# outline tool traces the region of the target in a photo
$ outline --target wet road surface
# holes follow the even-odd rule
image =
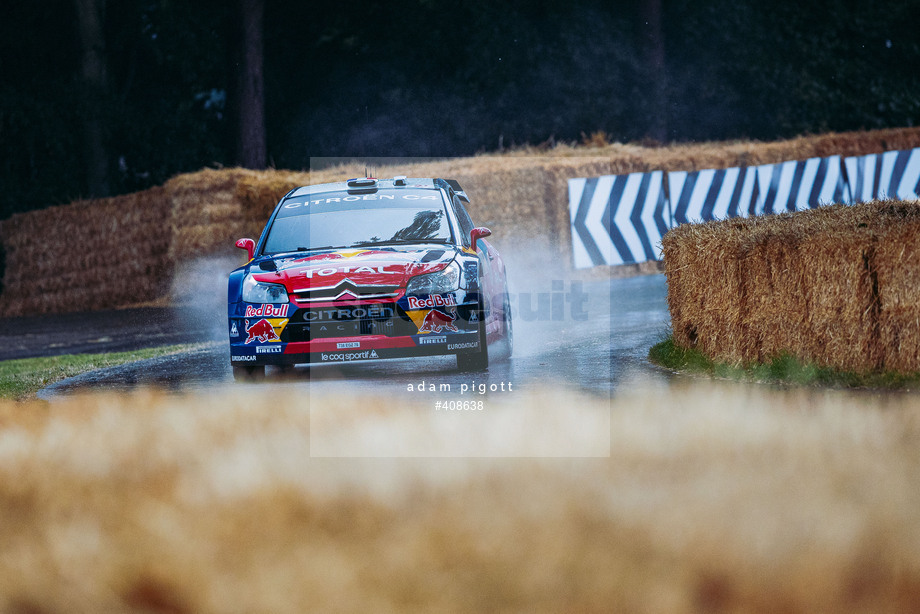
[[[618,387],[636,375],[664,379],[669,376],[646,362],[647,349],[666,335],[669,322],[664,275],[595,281],[559,281],[531,284],[531,292],[512,294],[515,347],[511,360],[493,361],[486,373],[459,373],[453,356],[335,365],[298,366],[288,374],[269,368],[265,380],[252,384],[234,384],[224,334],[223,312],[216,310],[204,316],[172,313],[168,310],[140,312],[130,319],[136,328],[123,325],[105,329],[114,316],[94,318],[99,330],[82,329],[88,339],[109,338],[109,342],[81,342],[101,348],[127,340],[116,341],[120,329],[131,339],[143,338],[144,321],[169,343],[210,340],[191,351],[89,373],[52,385],[40,394],[43,399],[87,389],[122,390],[143,385],[154,385],[174,390],[211,387],[217,385],[308,386],[307,392],[333,392],[345,386],[350,390],[391,396],[410,395],[422,387],[429,393],[431,386],[449,385],[453,393],[499,395],[535,387],[564,387],[607,396],[615,393]],[[68,347],[79,347],[79,340],[73,340]]]
[[[0,361],[6,360],[69,354],[131,351],[142,348],[205,341],[211,339],[205,327],[192,325],[175,309],[148,307],[142,308],[79,313],[57,314],[0,319]]]

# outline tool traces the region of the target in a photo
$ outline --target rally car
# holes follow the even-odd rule
[[[498,251],[484,239],[492,234],[488,228],[475,227],[464,205],[470,200],[455,180],[415,179],[398,176],[391,179],[361,178],[294,189],[280,200],[258,240],[241,239],[235,244],[246,251],[250,261],[230,274],[228,288],[230,359],[236,379],[247,379],[264,374],[266,364],[287,368],[297,364],[337,363],[432,355],[455,355],[459,370],[486,370],[492,343],[493,357],[510,357],[514,345],[505,267]]]

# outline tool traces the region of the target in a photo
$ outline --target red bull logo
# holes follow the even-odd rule
[[[455,297],[450,294],[444,296],[440,295],[434,295],[418,297],[416,296],[407,296],[407,301],[409,309],[414,310],[426,308],[433,308],[445,306],[453,306],[457,304]]]
[[[264,304],[260,305],[247,305],[245,316],[248,317],[286,317],[289,309],[289,304],[281,304],[277,305],[269,304]]]
[[[273,341],[280,341],[279,337],[275,332],[270,322],[265,319],[263,319],[250,326],[249,321],[246,321],[246,331],[248,335],[247,339],[245,343],[249,344],[258,339],[262,343]]]
[[[454,313],[449,313],[436,309],[432,309],[425,317],[423,322],[419,329],[419,333],[440,333],[444,330],[455,332],[460,332],[453,323],[457,317]]]

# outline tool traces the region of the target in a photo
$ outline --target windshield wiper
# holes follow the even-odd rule
[[[371,242],[360,242],[350,246],[356,248],[361,247],[395,245],[408,244],[427,243],[446,244],[450,244],[450,239],[439,238],[437,239],[400,239]]]
[[[344,249],[344,246],[323,246],[321,247],[298,247],[296,251],[300,252],[309,251],[327,250],[336,249]]]
[[[261,256],[275,258],[289,254],[293,254],[303,252],[319,250],[344,249],[343,247],[327,246],[323,247],[298,247],[294,249],[285,250],[273,252],[264,252]]]

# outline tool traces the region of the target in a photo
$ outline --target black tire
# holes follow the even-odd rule
[[[240,382],[252,382],[264,379],[265,373],[265,366],[241,366],[233,365],[232,368],[235,381]]]
[[[296,367],[292,364],[287,364],[285,365],[280,365],[276,368],[278,372],[281,377],[290,377],[294,375]]]
[[[485,314],[481,300],[480,298],[479,309],[479,339],[480,351],[475,353],[467,353],[457,354],[457,366],[458,370],[466,372],[487,370],[489,365],[489,356],[487,340]]]
[[[510,304],[510,298],[506,292],[503,301],[503,324],[504,336],[501,342],[497,356],[502,360],[510,360],[513,353],[513,331],[512,318]]]

